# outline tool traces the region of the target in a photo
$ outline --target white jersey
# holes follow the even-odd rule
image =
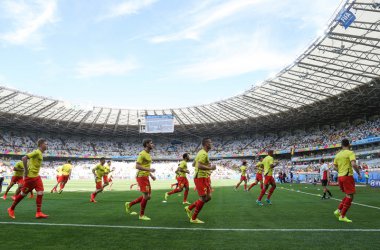
[[[327,173],[329,169],[327,164],[325,162],[320,168],[320,176],[321,180],[325,180],[328,179]]]

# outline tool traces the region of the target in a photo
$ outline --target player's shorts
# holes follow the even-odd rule
[[[261,173],[257,173],[256,175],[256,179],[259,183],[259,181],[263,181],[263,175]]]
[[[69,175],[65,176],[66,175],[61,175],[60,177],[59,175],[58,182],[59,183],[63,182],[66,183],[68,181],[69,177]]]
[[[144,176],[142,177],[137,177],[136,179],[139,186],[141,192],[145,193],[149,193],[151,192],[151,188],[149,178],[149,176]]]
[[[264,185],[266,185],[270,184],[275,185],[276,184],[274,179],[273,176],[265,176]]]
[[[56,175],[56,178],[57,182],[58,182],[60,175]]]
[[[103,177],[103,181],[105,184],[109,182],[108,177],[109,176],[105,175]]]
[[[33,190],[34,188],[37,192],[42,191],[44,191],[44,188],[42,180],[40,176],[32,178],[28,177],[25,177],[24,180],[23,186],[21,190],[25,194]]]
[[[323,187],[326,187],[328,183],[328,181],[326,178],[325,180],[321,180],[321,183]]]
[[[341,191],[345,193],[346,194],[354,194],[356,192],[354,179],[353,176],[340,176],[342,177],[338,177],[338,181]]]
[[[96,189],[99,190],[103,188],[102,181],[100,180],[101,181],[96,181]]]
[[[195,178],[194,181],[197,191],[199,196],[205,196],[206,194],[210,194],[212,191],[210,178]]]
[[[23,183],[23,176],[12,176],[11,181],[12,183],[16,183],[20,185],[24,184]]]
[[[189,182],[187,178],[185,177],[179,177],[177,178],[179,187],[184,188],[182,187],[187,187],[188,189],[189,185]]]
[[[240,181],[247,181],[247,177],[245,176],[241,176]]]

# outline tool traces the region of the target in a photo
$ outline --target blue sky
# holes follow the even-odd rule
[[[30,0],[26,1],[2,0],[0,4],[0,84],[31,93],[63,100],[86,107],[98,106],[132,108],[170,108],[206,104],[238,94],[263,81],[291,63],[317,36],[321,35],[341,0],[170,0],[60,0]]]

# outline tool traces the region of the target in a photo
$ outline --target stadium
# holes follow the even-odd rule
[[[348,0],[340,3],[323,33],[290,64],[271,77],[241,93],[217,101],[187,106],[175,105],[171,108],[130,108],[99,106],[88,108],[69,104],[66,100],[34,93],[32,83],[29,89],[17,89],[0,81],[0,196],[0,245],[10,249],[28,248],[33,249],[97,249],[101,248],[162,249],[247,249],[251,248],[278,249],[376,249],[380,242],[380,0]],[[36,150],[40,150],[43,160],[39,174],[43,183],[43,211],[49,218],[36,219],[34,215],[37,203],[37,216],[41,209],[42,189],[37,184],[32,199],[22,186],[16,195],[17,186],[10,186],[17,171],[15,167],[20,161],[30,169],[21,172],[31,174]],[[275,160],[270,164],[275,190],[257,182],[258,164],[272,156]],[[349,160],[351,174],[341,176],[336,156],[346,149],[354,151],[354,157]],[[356,191],[352,193],[342,192],[341,178],[352,174]],[[200,179],[203,170],[210,174],[211,183],[200,184],[192,179]],[[62,169],[69,161],[72,166],[65,180],[58,177],[66,174]],[[104,169],[100,171],[106,164],[108,168],[109,179],[103,179]],[[322,184],[325,177],[328,181],[328,197]],[[208,164],[202,162],[200,152],[206,152]],[[150,178],[150,184],[140,182],[142,177]],[[179,177],[187,177],[189,184],[185,185]],[[349,224],[339,219],[348,217],[352,220]],[[186,172],[181,172],[182,163],[187,164]],[[340,205],[338,219],[333,213]],[[352,195],[349,205],[343,200]],[[6,73],[6,69],[0,69],[0,77]],[[23,185],[27,185],[28,176],[24,176]],[[203,186],[209,191],[201,195]],[[339,216],[344,209],[348,216]],[[47,144],[46,152],[40,147]],[[328,166],[325,172],[321,170],[324,165]]]

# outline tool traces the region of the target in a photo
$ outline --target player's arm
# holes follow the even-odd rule
[[[142,166],[139,162],[136,162],[136,169],[141,171],[145,171],[153,173],[155,172],[155,169],[151,168],[146,168]]]
[[[180,167],[178,167],[178,170],[177,168],[176,173],[180,173],[180,172],[189,174],[190,173],[189,170],[185,170]]]
[[[205,165],[204,163],[200,162],[198,162],[198,169],[205,170],[215,170],[216,168],[216,166],[214,165],[210,165],[212,164]]]
[[[150,176],[154,182],[156,179],[156,177],[151,173],[150,172]]]
[[[96,177],[96,171],[97,167],[94,167],[92,170],[93,175]]]
[[[28,173],[28,169],[27,165],[28,157],[29,159],[28,155],[27,155],[23,157],[22,160],[24,167],[24,177],[27,177]]]

